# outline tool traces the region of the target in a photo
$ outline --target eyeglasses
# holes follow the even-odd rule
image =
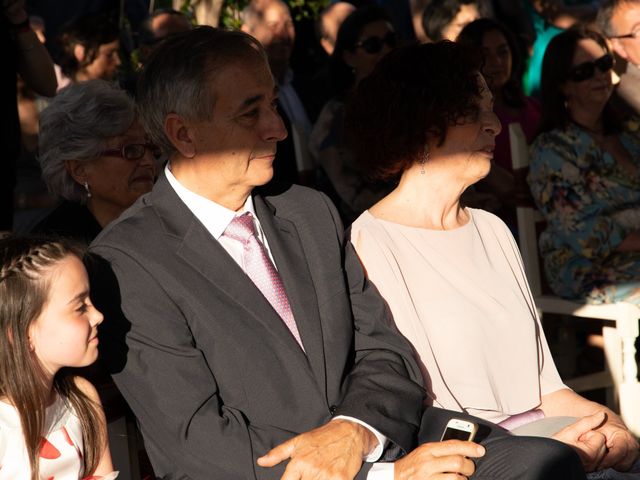
[[[384,37],[374,36],[369,37],[359,42],[354,45],[354,49],[360,47],[366,52],[370,54],[375,54],[380,52],[383,48],[385,44],[391,48],[395,48],[397,43],[397,38],[395,32],[388,32]]]
[[[627,34],[614,36],[610,37],[612,39],[628,39],[626,38],[636,39],[640,37],[640,30],[637,30]]]
[[[604,73],[612,69],[614,64],[614,60],[612,54],[606,54],[601,57],[593,61],[585,62],[575,66],[570,69],[567,75],[567,78],[575,82],[581,82],[592,78],[595,74],[596,67],[600,72]]]
[[[124,158],[127,160],[137,160],[143,157],[148,149],[156,159],[162,154],[158,146],[148,143],[150,144],[127,144],[118,149],[110,149],[102,151],[99,155],[110,156],[114,156]]]

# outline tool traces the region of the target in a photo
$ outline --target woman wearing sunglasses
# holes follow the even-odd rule
[[[640,136],[636,122],[621,122],[610,108],[609,101],[613,89],[612,80],[613,59],[604,37],[597,32],[581,26],[562,33],[552,40],[544,57],[542,76],[542,132],[531,147],[532,157],[529,182],[535,201],[547,220],[547,229],[542,233],[539,243],[547,278],[553,291],[560,296],[595,303],[608,303],[622,300],[640,304]]]
[[[378,6],[368,6],[357,9],[346,18],[338,32],[334,51],[330,59],[330,73],[332,98],[324,107],[312,131],[309,144],[310,150],[329,182],[327,193],[331,196],[338,207],[345,223],[349,224],[363,211],[385,195],[390,190],[387,183],[369,181],[355,164],[350,153],[344,146],[343,132],[344,116],[344,107],[356,86],[369,75],[377,63],[396,46],[396,35],[390,20],[385,11]]]
[[[50,191],[63,201],[32,230],[39,233],[54,233],[74,238],[88,245],[106,225],[116,218],[140,196],[152,189],[156,173],[156,160],[157,148],[150,144],[137,118],[135,104],[124,91],[104,80],[93,80],[72,85],[61,91],[41,114],[39,138],[39,160],[42,170],[42,176]]]

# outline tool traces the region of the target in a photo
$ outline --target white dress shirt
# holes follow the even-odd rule
[[[165,168],[165,174],[170,185],[181,200],[213,237],[225,250],[241,268],[245,271],[243,260],[243,246],[242,242],[223,235],[227,227],[234,217],[250,212],[253,216],[257,239],[264,245],[273,265],[277,268],[258,218],[255,212],[253,200],[250,195],[240,210],[234,211],[212,201],[189,190],[176,179],[171,172],[169,162]],[[386,437],[374,428],[362,421],[348,416],[336,416],[332,420],[343,419],[350,420],[363,426],[371,431],[377,437],[378,445],[363,460],[367,462],[374,462],[380,458],[388,441]],[[367,477],[368,480],[393,480],[393,463],[379,462],[372,466]]]

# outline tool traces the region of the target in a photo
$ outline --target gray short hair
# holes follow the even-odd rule
[[[217,73],[230,64],[235,64],[244,60],[258,59],[267,62],[266,54],[258,41],[248,34],[238,31],[226,31],[207,26],[199,26],[190,31],[174,35],[163,41],[152,53],[139,78],[137,88],[137,98],[141,116],[146,131],[153,143],[161,149],[163,154],[169,157],[176,152],[175,147],[165,133],[164,124],[166,116],[174,112],[187,120],[210,120],[215,100],[215,93],[211,87]]]
[[[617,35],[629,33],[627,32],[619,32],[615,31],[611,22],[614,13],[620,6],[628,4],[640,4],[640,0],[605,0],[598,9],[598,12],[596,20],[596,24],[605,35],[610,38]]]
[[[104,80],[92,80],[85,82],[71,85],[60,91],[40,114],[39,151],[39,159],[43,179],[51,192],[70,201],[81,201],[85,198],[84,189],[71,177],[65,165],[67,160],[88,161],[98,158],[108,139],[124,134],[132,124],[136,116],[135,102],[122,90],[115,85]]]

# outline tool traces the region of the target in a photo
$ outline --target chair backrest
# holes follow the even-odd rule
[[[519,240],[519,244],[526,274],[530,285],[531,290],[534,296],[540,295],[542,291],[536,225],[539,215],[528,193],[528,186],[526,182],[526,178],[529,168],[529,151],[525,135],[519,123],[509,123],[509,131],[512,165],[518,189],[522,190],[517,196],[517,217]]]

